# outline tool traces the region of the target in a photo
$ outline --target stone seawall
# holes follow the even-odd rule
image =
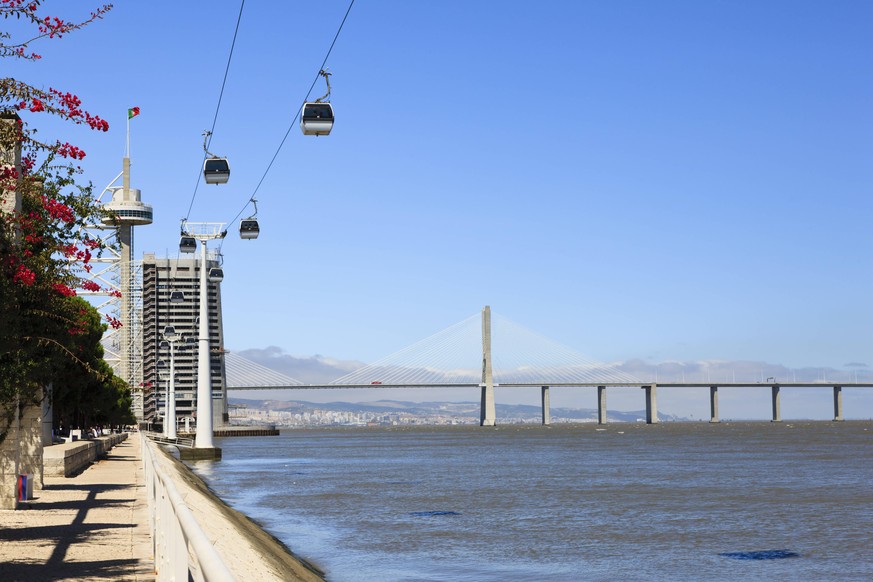
[[[127,439],[128,435],[125,432],[91,439],[47,446],[43,450],[43,464],[45,476],[69,477],[76,474],[95,460],[103,456],[117,444]]]
[[[168,452],[172,447],[164,445],[156,448],[156,462],[173,482],[200,526],[227,566],[238,580],[255,580],[267,582],[324,582],[324,574],[318,566],[294,554],[280,541],[247,516],[231,508],[212,491],[191,469]]]

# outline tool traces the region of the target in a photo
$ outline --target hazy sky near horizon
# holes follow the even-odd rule
[[[111,122],[108,135],[58,125],[38,114],[22,114],[40,132],[79,144],[89,153],[81,165],[98,192],[122,169],[127,109],[138,105],[142,114],[131,121],[132,184],[154,208],[155,224],[136,229],[136,254],[178,255],[179,219],[189,213],[192,221],[229,222],[257,190],[261,237],[241,242],[232,223],[224,243],[223,325],[228,350],[278,346],[288,353],[372,362],[478,312],[482,306],[598,360],[756,359],[795,367],[873,363],[873,242],[871,236],[873,133],[873,3],[857,1],[565,2],[357,0],[328,62],[337,124],[329,137],[305,137],[293,122],[347,8],[348,1],[246,2],[210,149],[231,161],[230,183],[218,186],[202,184],[202,132],[213,123],[240,2],[183,3],[160,1],[117,3],[104,20],[58,40],[42,40],[32,47],[45,58],[35,63],[4,61],[4,75],[78,94],[85,108]],[[87,12],[88,3],[46,2],[46,11],[73,19]],[[325,92],[319,79],[311,97]]]

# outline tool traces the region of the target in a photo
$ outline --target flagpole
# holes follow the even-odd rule
[[[127,123],[126,146],[126,153],[125,157],[130,158],[130,114],[128,110],[127,115]]]

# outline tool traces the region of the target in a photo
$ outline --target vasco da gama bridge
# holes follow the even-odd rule
[[[617,365],[594,361],[564,346],[498,315],[492,320],[491,307],[485,306],[481,312],[374,363],[325,384],[306,384],[230,352],[226,353],[227,390],[397,388],[481,388],[480,424],[484,427],[496,424],[495,387],[537,387],[541,389],[542,424],[550,424],[550,387],[597,387],[598,424],[606,424],[606,390],[612,387],[640,387],[644,392],[647,424],[658,423],[657,388],[664,387],[709,389],[710,422],[719,422],[718,395],[720,388],[751,387],[769,387],[771,391],[772,421],[781,421],[781,388],[833,387],[833,420],[843,421],[842,389],[846,387],[873,387],[873,383],[819,381],[782,383],[741,382],[663,383],[638,378],[619,369]]]

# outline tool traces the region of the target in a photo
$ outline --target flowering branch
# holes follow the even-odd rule
[[[42,16],[37,12],[42,0],[0,0],[0,15],[7,19],[13,16],[19,19],[23,17],[36,26],[38,33],[28,40],[10,44],[0,43],[0,57],[12,57],[30,60],[37,60],[42,57],[35,53],[25,51],[31,43],[43,38],[62,38],[64,34],[80,29],[97,20],[102,19],[107,12],[113,8],[111,4],[104,5],[90,13],[90,18],[77,22],[66,21],[60,18],[46,15]],[[11,35],[7,33],[0,33],[0,39],[11,39]]]
[[[107,326],[93,307],[77,295],[77,288],[91,293],[101,289],[96,282],[83,280],[70,270],[70,262],[77,262],[87,273],[93,256],[103,251],[103,243],[88,236],[86,227],[104,214],[92,196],[92,186],[75,183],[82,169],[75,165],[87,156],[79,147],[62,140],[40,140],[20,116],[49,115],[105,133],[109,126],[104,119],[85,110],[78,96],[50,87],[47,91],[13,78],[0,78],[0,277],[0,443],[4,437],[11,403],[36,402],[39,387],[65,373],[67,378],[55,386],[76,386],[84,368],[92,379],[95,372],[101,374],[99,385],[83,381],[95,390],[118,390],[119,381],[104,362],[100,338]],[[38,39],[61,37],[102,17],[112,6],[103,6],[83,21],[68,21],[39,13],[40,0],[0,0],[0,14],[5,20],[14,17],[34,26],[35,34],[25,42],[12,42],[10,33],[0,31],[0,57],[39,59],[35,53],[27,54],[28,45]],[[116,328],[121,323],[110,317],[107,324]]]

